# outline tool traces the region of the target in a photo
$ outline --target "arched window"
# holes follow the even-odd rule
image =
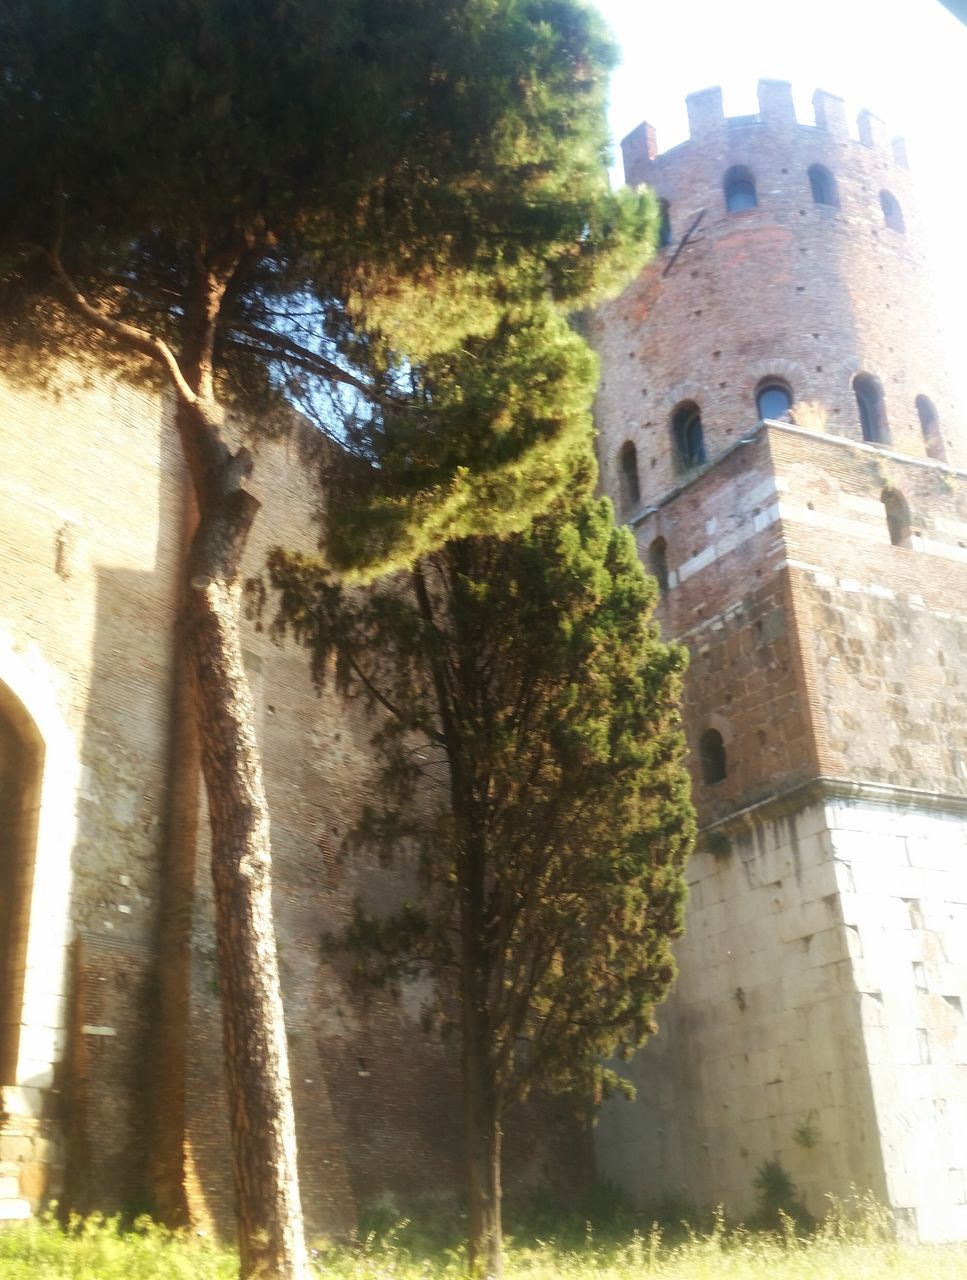
[[[895,546],[909,547],[911,539],[911,522],[909,506],[902,492],[898,489],[891,486],[883,490],[881,497],[885,510],[891,544]]]
[[[681,404],[672,414],[672,433],[680,467],[685,471],[706,463],[704,435],[699,406],[693,402],[688,401]]]
[[[636,446],[628,440],[623,446],[620,453],[621,493],[622,508],[626,513],[640,506],[640,488]]]
[[[754,177],[749,170],[741,166],[735,166],[727,172],[724,182],[724,190],[726,207],[729,212],[735,212],[755,208],[758,203]]]
[[[669,202],[665,199],[660,199],[659,204],[659,216],[658,247],[659,249],[668,247],[671,243],[672,239],[672,232],[670,218],[670,207]]]
[[[940,433],[939,418],[935,407],[929,398],[923,395],[917,395],[915,403],[919,418],[927,456],[943,462],[947,461],[946,450]]]
[[[652,541],[648,550],[648,565],[650,573],[655,577],[662,595],[666,594],[669,588],[667,561],[667,547],[665,539],[659,536]]]
[[[904,233],[905,226],[901,208],[897,200],[890,192],[883,190],[880,194],[880,201],[886,226],[900,233]]]
[[[793,401],[792,393],[784,383],[774,379],[769,379],[761,384],[756,393],[756,403],[759,419],[763,421],[767,419],[777,421],[787,420]]]
[[[727,771],[725,744],[721,735],[717,730],[709,728],[701,735],[699,746],[699,755],[703,782],[707,785],[712,785],[725,779]]]
[[[890,436],[886,416],[882,387],[878,380],[869,374],[859,373],[853,378],[853,388],[858,407],[863,439],[869,442],[884,444],[890,443]]]
[[[814,203],[835,207],[839,205],[839,199],[835,180],[831,172],[822,165],[814,164],[807,170]]]

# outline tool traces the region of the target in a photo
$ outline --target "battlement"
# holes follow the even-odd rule
[[[689,127],[689,142],[700,143],[717,139],[722,135],[761,128],[776,130],[821,130],[832,143],[856,143],[874,151],[884,153],[897,165],[907,168],[906,146],[902,137],[890,138],[885,123],[866,109],[859,112],[856,122],[857,136],[851,137],[844,99],[818,88],[812,98],[814,123],[800,123],[797,116],[790,82],[760,78],[757,91],[759,110],[756,114],[726,117],[721,86],[713,86],[688,95],[686,99]],[[645,120],[621,141],[626,181],[631,185],[647,182],[650,168],[661,159],[655,128]]]

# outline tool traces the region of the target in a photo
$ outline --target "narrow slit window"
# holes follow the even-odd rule
[[[880,194],[880,201],[885,223],[891,229],[901,234],[905,232],[905,224],[901,208],[898,201],[889,191],[883,190]]]
[[[687,471],[706,463],[706,454],[704,442],[704,430],[699,406],[693,402],[685,402],[674,411],[672,418],[672,432],[680,469]]]
[[[672,243],[672,231],[670,217],[670,205],[666,199],[660,199],[659,205],[658,249],[667,248]]]
[[[716,729],[708,729],[701,736],[699,747],[699,753],[702,777],[703,782],[707,785],[712,785],[725,779],[727,775],[727,766],[725,745],[721,734]]]
[[[726,207],[729,212],[739,212],[757,207],[758,203],[755,181],[751,171],[738,165],[727,172],[724,183],[724,190]]]
[[[911,519],[909,505],[903,493],[897,488],[889,487],[883,490],[881,497],[885,510],[886,518],[891,544],[895,546],[911,547]]]
[[[868,374],[862,373],[854,377],[853,388],[857,403],[862,434],[864,440],[871,443],[886,444],[890,443],[890,435],[887,422],[882,387],[877,379]]]
[[[935,407],[930,399],[924,395],[918,395],[915,402],[927,455],[936,460],[943,462],[947,461],[946,449],[940,431],[939,416]]]
[[[656,580],[661,594],[666,594],[669,588],[667,560],[667,545],[665,539],[659,536],[652,541],[649,547],[648,556],[649,570]]]
[[[633,510],[640,505],[640,486],[636,445],[629,441],[625,443],[621,450],[620,456],[621,490],[622,507],[625,512]]]
[[[826,206],[838,207],[839,201],[836,183],[832,173],[822,165],[816,164],[809,167],[808,175],[814,203]]]

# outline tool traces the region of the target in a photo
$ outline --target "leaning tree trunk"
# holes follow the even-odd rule
[[[193,675],[212,834],[211,855],[228,1100],[242,1276],[270,1280],[302,1280],[308,1274],[298,1182],[294,1118],[272,908],[269,816],[255,731],[254,707],[243,663],[239,632],[241,557],[258,503],[241,485],[251,466],[246,450],[233,455],[222,445],[201,486],[196,482],[201,517],[190,548],[187,612],[188,651]],[[182,439],[205,424],[191,422],[199,408],[183,404],[178,410]]]
[[[243,486],[253,465],[245,448],[233,454],[221,437],[213,400],[213,358],[222,302],[242,259],[260,251],[256,238],[232,228],[219,252],[195,245],[193,274],[182,309],[184,347],[179,358],[164,340],[117,317],[84,296],[64,268],[57,244],[47,252],[48,264],[72,308],[92,326],[132,352],[149,357],[165,372],[177,398],[176,423],[198,507],[199,522],[190,544],[185,614],[186,654],[192,674],[212,834],[212,863],[228,1101],[242,1280],[304,1280],[308,1273],[298,1181],[294,1118],[272,910],[269,822],[251,695],[243,665],[239,633],[241,558],[259,503]]]

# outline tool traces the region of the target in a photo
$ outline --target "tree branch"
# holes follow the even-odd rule
[[[251,338],[262,344],[265,349],[258,354],[272,354],[281,359],[287,359],[306,371],[315,373],[351,387],[372,400],[380,400],[378,394],[374,388],[337,364],[286,337],[250,324],[236,323],[226,337],[241,349],[256,352],[257,349],[235,339],[235,333]]]
[[[194,407],[198,404],[198,397],[186,380],[174,353],[164,341],[137,327],[112,317],[83,295],[64,267],[57,249],[47,249],[45,256],[72,308],[85,318],[93,327],[127,347],[149,357],[165,369],[179,398],[187,405]]]

